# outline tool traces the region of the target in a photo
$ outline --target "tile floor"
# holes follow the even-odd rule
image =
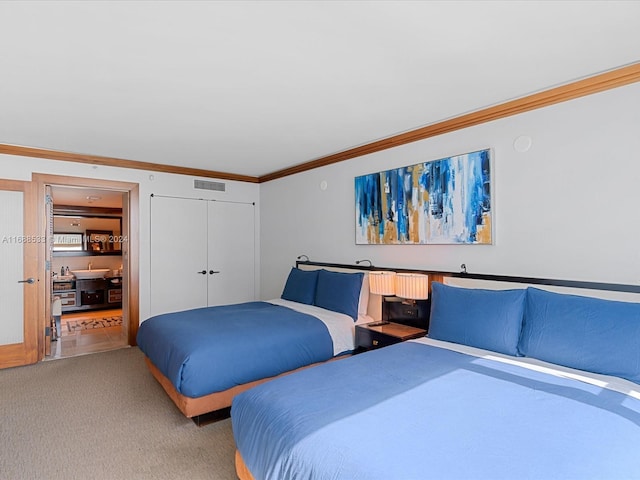
[[[109,327],[86,330],[80,330],[69,332],[66,323],[69,320],[77,320],[93,318],[99,318],[122,315],[122,309],[117,309],[113,310],[104,310],[88,312],[79,312],[64,314],[61,319],[61,325],[62,335],[60,339],[51,342],[51,355],[46,357],[46,360],[64,358],[122,348],[128,345],[127,338],[124,326]]]

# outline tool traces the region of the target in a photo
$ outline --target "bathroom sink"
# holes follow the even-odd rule
[[[106,274],[111,270],[108,269],[93,269],[89,270],[74,270],[70,272],[78,279],[95,279],[104,278]]]

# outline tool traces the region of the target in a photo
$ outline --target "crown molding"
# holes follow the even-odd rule
[[[636,63],[603,73],[500,104],[429,125],[350,149],[257,177],[199,169],[106,157],[19,146],[0,143],[0,153],[23,156],[144,170],[253,183],[262,183],[333,164],[380,151],[511,116],[627,85],[640,81],[640,63]]]
[[[640,62],[631,65],[570,83],[504,103],[396,135],[288,168],[259,177],[260,183],[269,181],[362,156],[406,144],[515,115],[626,85],[640,81]]]
[[[117,158],[82,154],[45,149],[5,144],[0,144],[0,153],[21,156],[73,162],[142,170],[219,179],[226,180],[232,180],[251,183],[258,183],[259,179],[255,177],[215,171],[209,170],[145,162],[121,159]]]

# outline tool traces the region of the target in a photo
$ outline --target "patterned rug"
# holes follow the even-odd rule
[[[67,327],[69,332],[75,332],[73,331],[101,328],[118,326],[122,325],[122,316],[112,316],[114,317],[109,317],[93,319],[73,320],[69,320],[67,323]]]

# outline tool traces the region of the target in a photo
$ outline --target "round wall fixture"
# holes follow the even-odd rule
[[[320,189],[323,191],[327,190],[328,186],[328,184],[326,180],[324,180],[320,182]]]
[[[527,136],[520,136],[515,139],[515,140],[513,145],[515,150],[522,153],[528,151],[532,145],[532,141],[531,137]]]

